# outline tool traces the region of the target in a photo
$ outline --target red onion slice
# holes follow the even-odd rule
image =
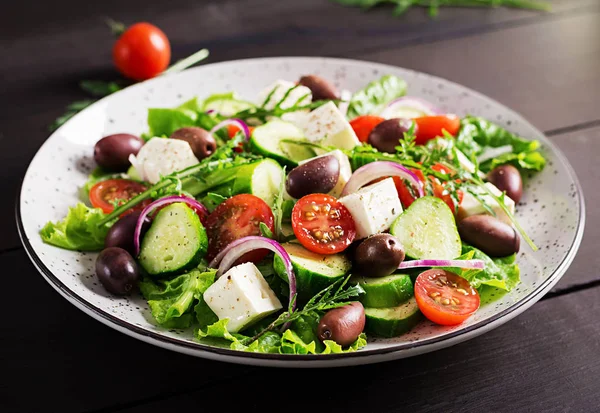
[[[217,255],[211,262],[209,266],[212,268],[218,268],[216,276],[218,278],[231,268],[240,257],[249,252],[258,249],[268,249],[278,255],[283,261],[288,279],[289,285],[289,298],[291,303],[293,299],[293,308],[295,308],[296,303],[294,298],[296,294],[296,280],[291,260],[287,252],[278,242],[268,238],[257,236],[248,236],[234,241],[220,251]]]
[[[212,135],[217,131],[229,125],[234,125],[238,127],[244,134],[247,141],[250,137],[250,131],[247,125],[243,120],[235,118],[231,118],[233,119],[228,119],[223,121],[219,123],[209,131]]]
[[[353,174],[345,186],[341,196],[344,196],[353,193],[369,183],[381,177],[398,176],[409,181],[413,187],[417,190],[419,197],[425,196],[424,195],[423,187],[421,182],[415,174],[407,168],[400,164],[389,161],[377,161],[358,168]]]
[[[381,112],[380,116],[386,118],[413,118],[421,116],[430,116],[444,114],[441,110],[429,102],[421,98],[409,96],[405,96],[397,99],[389,103],[385,109]],[[401,113],[403,112],[409,112],[408,117],[406,113]],[[409,114],[413,112],[413,116]]]
[[[175,196],[170,196],[154,201],[143,209],[137,221],[134,233],[134,248],[136,258],[140,252],[140,238],[143,224],[147,216],[155,210],[160,207],[168,205],[172,203],[180,202],[185,203],[192,208],[208,216],[208,211],[206,207],[194,199],[180,195],[173,195]]]
[[[468,269],[485,269],[485,261],[476,259],[470,260],[441,260],[427,259],[425,260],[419,260],[405,261],[400,264],[398,268],[401,269],[405,269],[423,267],[454,267]]]

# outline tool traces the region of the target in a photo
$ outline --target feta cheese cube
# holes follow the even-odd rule
[[[226,318],[230,319],[227,326],[229,332],[234,333],[282,308],[282,305],[258,269],[253,263],[249,262],[233,267],[222,276],[204,292],[203,297],[207,304],[220,320]]]
[[[286,109],[296,105],[306,105],[312,102],[312,94],[310,89],[301,85],[296,87],[296,84],[292,82],[283,80],[277,80],[276,82],[261,91],[258,96],[258,104],[260,105],[264,104],[265,109],[270,110],[275,108],[276,104],[284,98],[290,89],[296,88],[290,92],[280,106],[282,109]],[[265,100],[269,97],[268,101]]]
[[[130,155],[129,159],[139,175],[142,179],[153,184],[159,181],[161,177],[186,168],[199,162],[195,156],[188,142],[176,139],[169,139],[154,137],[147,142],[140,150],[137,155]]]
[[[387,230],[402,211],[402,207],[398,197],[395,185],[392,177],[365,187],[354,193],[344,196],[338,200],[349,210],[354,219],[357,233],[356,238],[361,239]]]
[[[306,116],[297,124],[303,131],[307,139],[312,142],[318,142],[322,145],[327,146],[333,146],[340,149],[352,149],[360,143],[355,133],[350,124],[342,113],[333,102],[329,102],[315,109]]]
[[[458,209],[457,216],[459,220],[463,219],[469,216],[485,214],[489,214],[489,213],[478,200],[470,193],[465,191],[463,198]],[[494,199],[482,189],[476,189],[476,193],[480,194],[480,198],[493,210],[497,218],[511,226],[512,222],[495,199]],[[504,203],[512,214],[514,214],[515,208],[515,202],[509,197],[505,195]],[[500,196],[502,192],[490,182],[485,184],[496,196]]]
[[[352,175],[352,171],[350,163],[348,157],[340,150],[335,150],[306,160],[300,161],[298,165],[301,165],[315,159],[325,156],[333,155],[340,163],[340,172],[337,183],[333,190],[330,191],[329,194],[337,198],[340,196],[346,184]]]

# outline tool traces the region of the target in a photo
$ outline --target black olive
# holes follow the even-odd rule
[[[122,248],[115,247],[111,247],[103,250],[97,258],[95,265],[96,273],[99,280],[108,292],[118,295],[129,295],[139,282],[139,270],[136,262],[130,254]]]
[[[330,83],[322,77],[315,75],[307,75],[301,77],[298,83],[310,89],[312,94],[313,101],[324,100],[333,100],[340,99],[340,95],[336,88]]]
[[[512,199],[516,204],[520,201],[523,191],[523,185],[521,176],[519,170],[511,164],[505,164],[497,167],[488,173],[487,179],[499,189],[506,192],[506,195]]]
[[[134,256],[134,233],[137,222],[142,211],[134,211],[119,219],[109,230],[105,239],[105,248],[114,247],[118,247],[124,249]],[[143,236],[144,232],[148,229],[150,222],[149,218],[146,218],[142,230],[141,236]]]
[[[197,127],[185,127],[177,130],[170,136],[170,139],[176,139],[188,142],[194,154],[199,161],[213,154],[217,146],[214,138],[207,130]]]
[[[404,133],[409,131],[414,122],[408,119],[394,118],[379,123],[369,134],[368,141],[371,145],[380,151],[390,153],[395,153],[396,151],[395,147],[400,145],[400,140],[404,139]],[[414,134],[417,134],[417,125],[415,124]]]
[[[389,234],[376,234],[366,239],[359,244],[354,253],[354,260],[356,268],[362,275],[372,277],[382,277],[391,274],[398,269],[398,267],[405,257],[405,253],[403,247],[398,239]]]
[[[492,257],[502,257],[510,255],[519,251],[520,245],[520,237],[513,227],[490,215],[474,215],[461,220],[458,224],[458,230],[462,240],[472,245]]]
[[[96,144],[94,148],[94,158],[97,164],[104,169],[111,172],[126,172],[130,165],[129,158],[131,154],[136,155],[145,142],[139,137],[129,134],[113,134],[100,139]]]
[[[340,164],[337,158],[332,155],[318,157],[291,170],[286,181],[286,189],[289,195],[298,199],[306,195],[314,193],[328,193],[335,187],[339,178],[340,170]]]
[[[342,346],[348,346],[355,342],[364,329],[366,319],[363,305],[359,302],[353,302],[347,305],[330,310],[322,317],[317,328],[317,335],[321,341],[328,340],[332,340]]]

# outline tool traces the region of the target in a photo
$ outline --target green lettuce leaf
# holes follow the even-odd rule
[[[140,289],[143,295],[147,300],[153,316],[157,323],[164,327],[171,328],[186,328],[191,326],[197,317],[196,309],[193,304],[202,299],[202,295],[214,282],[216,270],[212,269],[204,272],[196,269],[170,280],[162,280],[155,283],[148,278],[144,279],[140,284]]]
[[[385,75],[379,80],[371,82],[363,89],[357,92],[352,96],[350,101],[347,116],[349,120],[361,115],[372,114],[378,114],[388,102],[394,99],[406,95],[407,85],[405,81],[393,75]]]
[[[456,147],[469,157],[475,157],[482,154],[486,148],[498,148],[506,146],[510,146],[510,151],[481,163],[480,168],[482,171],[486,172],[500,165],[509,163],[524,169],[539,171],[544,167],[546,162],[544,158],[538,151],[540,144],[538,140],[527,140],[483,118],[470,116],[467,116],[461,120],[461,128],[456,138]]]
[[[322,354],[341,353],[354,352],[358,350],[367,345],[367,338],[365,334],[361,333],[356,341],[347,348],[348,349],[343,349],[340,345],[335,342],[331,340],[324,340],[325,349],[320,353]]]
[[[150,108],[148,111],[147,123],[148,121],[149,130],[143,137],[149,139],[153,137],[169,137],[174,131],[183,127],[195,126],[198,118],[197,112],[186,108],[176,108],[172,109],[162,108]]]
[[[113,223],[112,222],[99,226],[98,223],[106,216],[100,208],[89,208],[84,203],[79,203],[75,206],[70,208],[66,218],[59,222],[48,222],[40,231],[40,236],[44,242],[55,246],[71,250],[90,251],[98,251],[103,249],[106,235]]]
[[[516,254],[500,258],[492,258],[478,249],[469,245],[463,243],[462,250],[463,255],[457,259],[476,259],[483,260],[485,264],[485,269],[480,270],[453,268],[444,268],[455,273],[468,280],[474,288],[478,289],[484,285],[508,291],[512,290],[520,281],[520,270],[516,260]]]

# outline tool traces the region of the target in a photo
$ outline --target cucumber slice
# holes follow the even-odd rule
[[[395,307],[409,300],[414,294],[413,284],[409,275],[403,274],[393,274],[388,276],[375,278],[376,277],[353,276],[350,281],[361,286],[365,290],[365,294],[361,296],[360,300],[365,307],[376,308]]]
[[[129,177],[130,179],[138,181],[142,181],[141,177],[133,165],[131,166],[130,166],[126,173]]]
[[[418,199],[395,220],[391,227],[390,232],[401,242],[405,249],[406,255],[415,259],[453,259],[461,255],[461,242],[453,213],[445,202],[435,197],[427,196]]]
[[[288,252],[291,259],[297,282],[298,299],[304,301],[309,299],[317,293],[345,276],[351,270],[351,262],[344,254],[324,255],[317,254],[307,250],[302,245],[293,243],[286,243],[281,246]],[[282,278],[287,281],[283,262],[280,257],[276,255],[274,259],[274,268],[277,274]]]
[[[143,268],[151,275],[162,277],[185,271],[196,266],[207,252],[208,240],[205,230],[197,214],[184,203],[173,203],[158,212],[151,227],[143,238],[139,260]]]
[[[314,150],[306,146],[297,145],[290,143],[283,143],[282,140],[286,139],[303,140],[304,136],[301,130],[291,123],[279,120],[272,120],[265,124],[256,128],[253,132],[250,141],[250,145],[252,150],[267,157],[274,159],[283,164],[292,167],[298,166],[298,162],[315,156]]]
[[[281,181],[283,177],[283,168],[275,161],[271,159],[264,159],[255,167],[251,177],[251,184],[250,193],[262,199],[271,207],[273,207],[276,196],[279,194],[279,190],[281,186]]]
[[[396,307],[384,308],[365,308],[365,313],[366,319],[365,330],[371,334],[383,337],[396,337],[409,331],[421,321],[422,317],[417,304],[416,300],[413,296],[409,301]]]
[[[232,116],[241,111],[254,107],[252,103],[240,100],[228,98],[219,98],[205,101],[203,109],[206,111],[213,110],[223,116],[228,117]]]

